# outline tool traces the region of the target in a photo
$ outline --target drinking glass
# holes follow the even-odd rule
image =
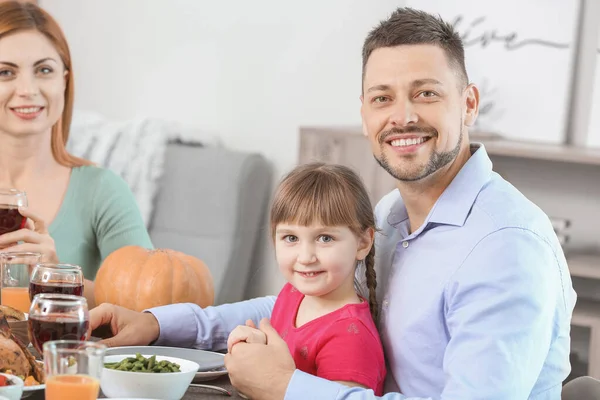
[[[43,351],[43,344],[49,341],[62,340],[75,340],[82,341],[88,339],[89,313],[87,302],[85,298],[79,296],[59,294],[38,294],[33,298],[29,314],[28,322],[29,334],[32,344],[40,355]]]
[[[46,376],[45,387],[45,400],[96,400],[99,393],[101,373],[104,365],[104,358],[107,346],[96,342],[69,340],[47,341],[43,346],[44,367]]]
[[[27,252],[9,252],[5,253],[0,253],[0,304],[10,306],[25,313],[29,312],[31,301],[29,295],[29,291],[30,273],[36,264],[40,262],[42,255],[41,253]]]
[[[84,282],[83,274],[80,267],[76,265],[70,264],[40,263],[35,266],[32,271],[29,286],[29,296],[32,301],[36,294],[49,293],[66,294],[78,296],[83,296]]]
[[[27,206],[27,200],[26,193],[15,189],[0,189],[0,235],[18,230],[24,228],[27,219],[19,213],[18,208]]]

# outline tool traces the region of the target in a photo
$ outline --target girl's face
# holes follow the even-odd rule
[[[57,122],[63,112],[67,73],[60,57],[53,45],[42,33],[35,31],[23,31],[0,38],[0,131],[12,135],[23,135],[45,133]]]
[[[354,292],[354,273],[357,260],[365,259],[372,245],[372,232],[368,231],[358,237],[347,227],[343,226],[327,227],[315,225],[303,226],[282,223],[277,225],[275,235],[276,258],[281,272],[289,283],[306,296],[312,296],[337,298],[345,295],[346,290]]]

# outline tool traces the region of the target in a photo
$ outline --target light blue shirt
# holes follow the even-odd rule
[[[517,190],[493,171],[491,162],[483,145],[472,145],[472,156],[439,199],[420,228],[410,234],[407,212],[398,191],[391,192],[378,203],[375,212],[380,230],[376,240],[376,266],[381,308],[380,331],[388,365],[385,400],[444,399],[451,400],[559,400],[563,381],[570,372],[570,321],[576,297],[562,250],[547,216]],[[201,309],[190,304],[161,307],[151,310],[159,321],[161,332],[158,343],[217,350],[225,348],[229,332],[250,317],[255,321],[270,316],[275,297],[267,297],[229,305]],[[287,389],[285,400],[368,400],[377,398],[370,389],[350,388],[296,370]]]

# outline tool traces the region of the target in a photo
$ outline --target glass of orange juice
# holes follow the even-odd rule
[[[29,293],[30,275],[35,265],[41,261],[42,254],[31,252],[10,252],[0,253],[0,304],[12,307],[28,314],[31,304]]]
[[[104,357],[106,350],[106,346],[97,342],[64,340],[46,342],[43,347],[44,368],[46,373],[45,390],[45,400],[96,400],[99,394],[101,372],[104,365]]]

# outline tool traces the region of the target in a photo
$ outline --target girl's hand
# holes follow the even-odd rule
[[[227,346],[230,354],[233,347],[236,343],[242,342],[260,344],[267,344],[267,338],[265,334],[260,330],[256,328],[252,320],[247,320],[245,326],[239,325],[229,334]]]
[[[25,228],[12,232],[0,235],[0,248],[4,252],[36,252],[42,254],[42,262],[58,263],[59,261],[56,252],[55,244],[53,239],[49,234],[45,222],[36,214],[30,211],[28,208],[20,207],[19,211],[21,215],[27,218]],[[18,242],[24,242],[19,244]]]

